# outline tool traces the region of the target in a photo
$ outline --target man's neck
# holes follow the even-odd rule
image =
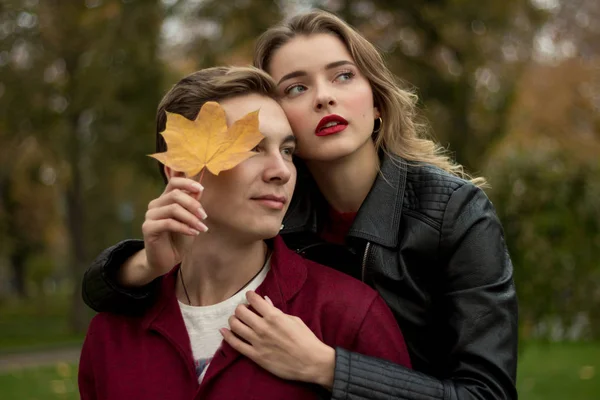
[[[248,283],[264,266],[267,251],[267,247],[264,241],[257,241],[250,243],[234,243],[221,239],[228,236],[212,232],[208,234],[202,234],[197,237],[190,251],[183,258],[180,274],[180,278],[177,282],[177,296],[179,300],[187,304],[189,303],[184,289],[184,285],[193,306],[206,306],[219,303],[231,297]]]
[[[338,212],[357,212],[364,201],[376,179],[379,168],[379,159],[374,144],[370,141],[353,153],[338,160],[325,162],[315,161],[307,161],[306,164],[317,184],[321,192],[330,206]]]

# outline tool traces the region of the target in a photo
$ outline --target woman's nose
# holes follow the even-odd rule
[[[323,84],[317,87],[314,106],[315,110],[321,110],[321,109],[333,106],[336,104],[336,100],[332,93],[331,89]]]

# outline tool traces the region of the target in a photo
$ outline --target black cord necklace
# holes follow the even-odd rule
[[[252,278],[230,297],[234,296],[240,292],[250,284],[264,269],[267,265],[270,258],[271,253],[271,249],[268,247],[265,257],[265,262],[261,268]],[[188,305],[192,306],[191,300],[186,287],[183,276],[182,271],[182,267],[179,268],[179,274],[182,285],[188,304]]]

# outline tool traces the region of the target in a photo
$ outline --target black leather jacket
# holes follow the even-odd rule
[[[299,180],[304,186],[298,188],[284,222],[283,238],[289,246],[309,258],[338,269],[365,281],[378,291],[393,311],[404,334],[415,371],[383,361],[336,348],[336,364],[332,399],[516,399],[517,327],[517,304],[510,259],[504,242],[502,229],[491,203],[482,190],[437,168],[426,165],[411,165],[402,160],[383,156],[380,174],[360,210],[348,234],[346,247],[323,242],[318,235],[326,207],[312,181],[299,173]],[[135,292],[116,287],[114,274],[123,261],[144,245],[139,241],[125,241],[104,251],[86,272],[83,288],[84,301],[93,309],[132,312],[142,309],[152,302],[152,294],[157,291],[151,286]]]

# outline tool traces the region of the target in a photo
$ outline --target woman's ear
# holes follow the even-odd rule
[[[374,109],[374,119],[380,118],[381,116],[381,114],[378,107],[375,106]]]

